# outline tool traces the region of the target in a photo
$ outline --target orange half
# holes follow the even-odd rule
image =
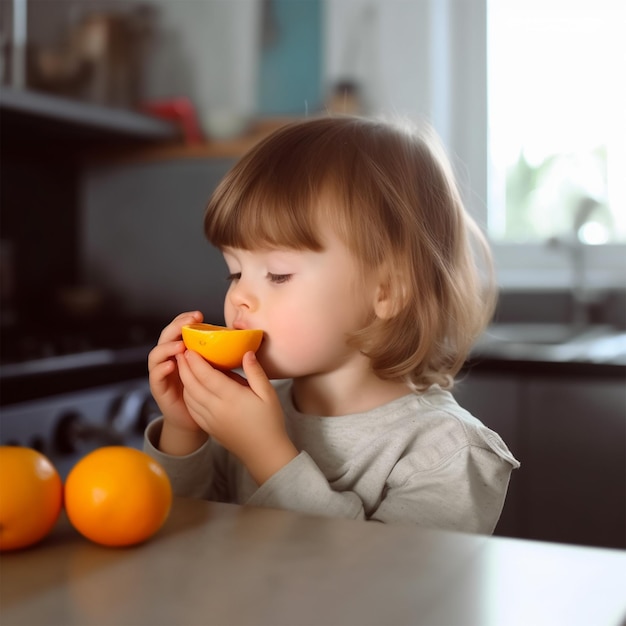
[[[256,352],[260,346],[263,336],[263,331],[258,329],[239,330],[203,323],[182,326],[182,332],[183,342],[187,348],[198,353],[208,361],[212,366],[225,370],[232,370],[241,366],[244,354],[249,351]]]

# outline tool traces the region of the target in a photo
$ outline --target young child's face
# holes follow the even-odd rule
[[[335,237],[327,235],[325,249],[320,252],[282,248],[253,250],[226,247],[224,254],[232,282],[225,299],[225,321],[230,328],[261,328],[264,332],[264,340],[257,355],[269,378],[291,378],[331,372],[363,358],[358,351],[347,345],[346,336],[363,327],[371,314],[376,293],[374,281],[362,283],[357,263],[345,245]]]

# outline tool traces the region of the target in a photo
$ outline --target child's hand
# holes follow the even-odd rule
[[[214,368],[195,352],[187,351],[183,354],[178,353],[177,358],[180,377],[184,385],[184,399],[191,416],[202,429],[241,460],[257,483],[261,484],[282,467],[297,456],[298,452],[286,433],[282,407],[275,391],[253,352],[248,352],[243,358],[243,368],[248,380],[232,373],[226,374]]]
[[[176,363],[176,356],[185,352],[185,347],[181,338],[181,330],[183,325],[202,321],[203,317],[201,313],[196,311],[183,313],[177,316],[162,332],[157,344],[149,354],[148,361],[149,377],[151,392],[163,415],[165,422],[161,442],[167,429],[174,432],[180,432],[183,438],[188,437],[190,444],[199,440],[198,434],[201,430],[188,411],[183,398],[183,385],[181,381]],[[164,447],[160,446],[163,451],[168,452]]]

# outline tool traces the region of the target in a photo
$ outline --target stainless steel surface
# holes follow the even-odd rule
[[[4,365],[0,364],[0,377],[6,379],[17,378],[30,375],[41,374],[47,374],[60,371],[67,371],[70,376],[72,371],[82,368],[109,365],[114,366],[126,363],[144,360],[152,346],[146,345],[123,348],[110,349],[106,348],[89,350],[79,352],[49,356],[12,363]]]
[[[99,446],[117,444],[141,448],[143,441],[143,432],[148,421],[156,417],[157,410],[151,395],[146,377],[140,379],[56,395],[5,406],[0,409],[0,443],[27,446],[40,450],[52,460],[63,478],[81,456]]]
[[[28,4],[27,0],[13,0],[13,14],[11,56],[11,83],[14,88],[22,90],[26,85],[26,68],[27,32],[27,22]]]
[[[488,329],[475,345],[474,354],[481,356],[542,361],[574,361],[626,365],[626,331],[605,325],[579,327],[575,325],[563,324],[519,323],[495,324]]]
[[[0,606],[3,626],[57,624],[72,625],[251,625],[266,626],[295,625],[425,625],[502,626],[526,624],[618,626],[626,615],[626,600],[623,583],[626,566],[625,552],[423,530],[409,525],[388,525],[300,515],[288,512],[176,498],[171,516],[161,531],[146,544],[127,549],[102,548],[83,539],[63,520],[48,539],[32,549],[3,555]]]
[[[38,123],[37,129],[43,125],[55,132],[63,131],[69,134],[81,130],[88,134],[92,143],[98,139],[105,139],[109,141],[122,138],[127,140],[170,141],[179,138],[179,131],[173,124],[129,110],[118,108],[110,108],[46,94],[4,87],[0,92],[0,110],[2,114],[3,132],[8,134],[10,122],[18,121],[26,128]],[[40,135],[45,138],[45,132]]]

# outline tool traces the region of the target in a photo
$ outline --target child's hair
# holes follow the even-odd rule
[[[450,388],[473,343],[492,317],[495,297],[491,258],[485,239],[464,208],[448,162],[434,135],[398,124],[356,117],[323,117],[294,123],[283,127],[251,149],[226,175],[208,202],[204,222],[206,237],[218,248],[233,247],[251,250],[266,247],[323,250],[320,225],[330,225],[359,261],[364,276],[384,270],[384,287],[395,307],[391,316],[382,320],[373,315],[369,323],[348,339],[371,359],[372,370],[383,379],[403,379],[420,391],[435,383]],[[484,282],[473,256],[471,237],[484,254]]]

